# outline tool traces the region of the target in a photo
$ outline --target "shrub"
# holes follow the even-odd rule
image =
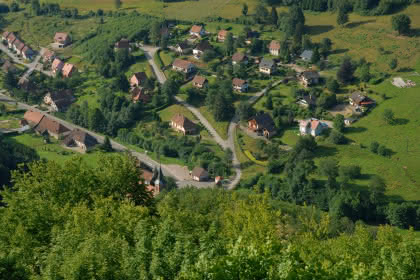
[[[371,143],[370,148],[371,152],[376,153],[378,153],[379,143],[375,141]]]
[[[340,144],[344,144],[348,141],[347,140],[343,134],[335,130],[332,130],[328,138],[331,143],[339,145]]]

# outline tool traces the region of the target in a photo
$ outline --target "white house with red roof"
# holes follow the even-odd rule
[[[315,137],[321,135],[323,131],[329,127],[328,124],[317,119],[313,118],[309,119],[300,121],[300,134],[303,135],[311,135]]]

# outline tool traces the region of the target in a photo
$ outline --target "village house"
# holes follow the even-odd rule
[[[132,77],[130,79],[130,86],[133,87],[137,87],[139,86],[144,87],[148,79],[148,78],[145,72],[136,72],[138,73],[134,73]]]
[[[43,54],[42,57],[43,57],[43,61],[47,63],[51,63],[55,58],[56,57],[55,52],[54,52],[50,50],[46,49]]]
[[[27,60],[32,59],[33,55],[34,55],[34,51],[29,47],[28,46],[24,46],[24,47],[21,52],[22,57]]]
[[[54,41],[55,45],[59,48],[63,48],[70,44],[71,43],[71,39],[68,33],[58,32],[57,32],[54,37]]]
[[[248,62],[248,58],[245,54],[238,52],[236,52],[232,57],[232,64],[235,65],[243,63],[243,64],[247,64]]]
[[[146,89],[142,87],[135,87],[131,89],[132,99],[133,102],[136,103],[138,102],[147,103],[150,101],[150,95],[148,94]]]
[[[71,132],[70,129],[60,123],[45,116],[42,119],[39,123],[35,128],[35,132],[40,135],[48,135],[57,139],[60,139],[66,136]]]
[[[244,80],[237,78],[233,78],[232,83],[233,89],[240,92],[246,92],[248,89],[248,84],[246,80]]]
[[[156,167],[153,172],[153,175],[151,179],[147,178],[151,181],[149,181],[149,185],[147,186],[146,187],[147,190],[152,193],[153,196],[155,196],[159,194],[162,190],[164,190],[167,184],[166,179],[162,171],[161,165],[158,170]],[[143,180],[146,181],[146,179]]]
[[[259,66],[259,72],[270,75],[275,72],[275,64],[273,60],[271,59],[263,58],[260,63]]]
[[[59,58],[55,58],[51,66],[51,69],[54,75],[56,75],[61,72],[64,66],[64,64]]]
[[[129,52],[131,51],[130,44],[129,40],[124,38],[119,41],[115,43],[114,50],[116,51],[124,49],[128,50]]]
[[[187,54],[191,53],[192,48],[191,47],[188,43],[187,41],[186,41],[178,43],[175,47],[175,51],[179,54]]]
[[[90,150],[95,146],[98,144],[97,140],[91,135],[83,131],[78,129],[75,129],[69,133],[64,139],[62,143],[67,147],[78,147],[82,152],[86,152]]]
[[[69,89],[65,90],[63,90],[51,92],[45,95],[43,100],[45,104],[50,106],[52,111],[59,112],[61,112],[68,108],[75,100],[75,98],[72,93],[73,92]]]
[[[26,125],[28,124],[29,126],[34,127],[38,125],[44,117],[44,115],[38,112],[32,111],[33,110],[30,110],[26,111],[23,117],[21,124]]]
[[[274,40],[272,40],[269,45],[269,51],[271,55],[275,56],[279,56],[280,47],[280,43],[278,41]]]
[[[192,85],[197,88],[201,89],[207,86],[208,82],[208,81],[205,77],[197,75],[195,75],[194,79],[192,81]]]
[[[320,76],[318,72],[316,71],[305,71],[301,73],[300,73],[298,77],[299,80],[304,87],[306,87],[318,84],[319,82]]]
[[[259,36],[259,33],[256,31],[249,31],[248,33],[247,31],[245,42],[248,45],[250,45],[255,38],[256,40]]]
[[[362,94],[360,91],[354,91],[349,98],[349,102],[351,106],[356,107],[356,109],[358,109],[362,111],[364,111],[370,107],[374,105],[375,105],[375,101]]]
[[[252,118],[248,120],[248,129],[258,134],[258,135],[262,135],[266,137],[267,138],[269,138],[276,134],[276,130],[274,122],[270,115],[267,113],[261,113],[263,114],[259,114]]]
[[[25,45],[21,40],[17,39],[13,42],[13,49],[18,55],[22,55],[22,50],[25,46]]]
[[[311,61],[313,55],[313,51],[311,50],[304,50],[300,56],[300,58],[304,61]]]
[[[316,102],[317,100],[316,96],[312,95],[313,94],[303,95],[305,96],[298,98],[298,99],[296,103],[301,106],[306,108],[311,107],[312,107],[316,106]]]
[[[206,170],[201,167],[195,167],[191,172],[191,176],[194,181],[199,181],[197,182],[206,181],[209,179],[209,174]]]
[[[218,33],[217,37],[217,41],[220,42],[224,42],[229,32],[226,30],[220,30]]]
[[[194,134],[196,131],[196,124],[181,114],[178,113],[173,116],[170,123],[170,126],[177,131],[179,131],[183,133],[185,135],[190,134]]]
[[[153,172],[145,168],[141,168],[141,175],[140,179],[141,183],[142,183],[147,186],[151,185],[153,176]]]
[[[198,37],[201,37],[205,35],[205,30],[203,26],[199,25],[193,25],[190,30],[190,32],[189,30],[190,35]]]
[[[2,34],[2,41],[5,42],[6,42],[8,37],[11,33],[12,32],[4,31]]]
[[[312,119],[300,121],[299,128],[300,126],[300,134],[303,135],[311,135],[314,137],[321,135],[324,130],[328,128],[327,124],[316,119],[312,118]]]
[[[62,71],[63,77],[68,78],[70,78],[77,70],[75,66],[73,64],[65,63],[62,69]]]
[[[212,50],[213,48],[211,44],[210,44],[208,40],[203,40],[199,42],[193,50],[193,53],[196,58],[198,58],[207,50]]]
[[[195,67],[194,64],[186,60],[180,59],[175,59],[175,60],[172,65],[172,67],[175,71],[182,72],[188,74],[193,72]]]
[[[8,46],[9,49],[12,49],[13,48],[13,44],[14,42],[17,38],[15,34],[14,33],[10,33],[7,38]]]
[[[6,73],[8,73],[10,71],[13,73],[15,73],[17,70],[16,66],[11,62],[8,60],[7,60],[3,63],[2,67],[2,70]]]

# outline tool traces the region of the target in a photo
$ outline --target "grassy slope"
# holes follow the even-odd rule
[[[32,134],[25,133],[17,136],[12,136],[16,141],[20,143],[28,146],[36,150],[41,159],[53,160],[59,163],[63,163],[72,157],[77,156],[81,156],[85,159],[88,164],[95,166],[100,162],[100,152],[93,152],[85,154],[80,154],[72,151],[61,146],[56,140],[51,138],[51,144],[45,144],[42,137]]]

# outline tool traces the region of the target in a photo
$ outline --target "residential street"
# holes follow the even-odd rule
[[[31,110],[35,111],[40,112],[52,119],[66,126],[71,129],[77,128],[90,134],[97,139],[98,143],[103,143],[104,137],[96,133],[63,120],[55,117],[52,115],[38,109],[34,107],[23,103],[17,102],[8,96],[4,94],[4,89],[0,93],[0,101],[12,103],[14,104],[17,103],[18,107],[25,110]],[[192,185],[198,187],[209,187],[214,185],[214,182],[198,182],[191,180],[187,180],[183,177],[178,175],[175,168],[171,168],[171,166],[166,165],[162,164],[162,169],[165,176],[170,176],[176,179],[179,187],[183,187]],[[127,148],[119,143],[114,141],[111,141],[113,148],[118,151],[127,151],[134,156],[135,156],[142,162],[151,167],[159,166],[159,163],[155,161],[145,154],[143,154]]]
[[[232,161],[233,167],[236,173],[234,178],[229,184],[228,188],[232,189],[239,183],[242,173],[239,161],[236,154],[235,145],[235,134],[236,128],[239,122],[239,118],[235,115],[232,119],[229,125],[228,132],[228,139],[224,141],[204,116],[200,113],[198,109],[190,104],[189,104],[177,96],[175,98],[177,102],[181,104],[191,111],[199,120],[206,128],[213,137],[216,142],[224,149],[229,148],[232,152],[233,156]],[[149,63],[152,67],[159,82],[162,84],[166,81],[166,77],[159,67],[155,63],[153,58],[155,54],[159,49],[158,47],[148,46],[141,46],[141,48],[145,53],[145,55]],[[258,92],[247,101],[251,104],[253,104],[271,88],[281,83],[283,81],[277,81],[270,87],[266,88],[259,92]]]
[[[30,76],[33,71],[36,70],[41,72],[45,74],[45,75],[52,76],[52,72],[50,71],[44,71],[42,68],[42,64],[38,63],[44,50],[45,49],[41,49],[41,52],[37,54],[37,55],[34,60],[30,63],[25,63],[23,59],[19,58],[11,51],[5,46],[1,43],[0,44],[0,50],[2,51],[12,59],[14,63],[20,64],[28,68],[24,75],[22,77],[26,78]]]

